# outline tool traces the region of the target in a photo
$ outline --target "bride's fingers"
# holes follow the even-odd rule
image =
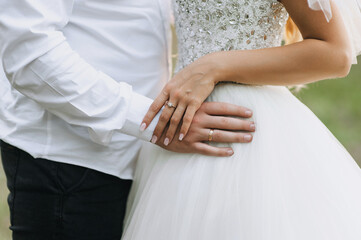
[[[176,108],[175,107],[171,107],[166,104],[159,118],[159,120],[155,128],[151,141],[152,143],[156,143],[159,138],[163,135],[163,132],[171,118]]]
[[[195,106],[197,105],[188,105],[187,109],[184,115],[182,125],[180,131],[180,136],[181,136],[185,137],[188,132],[189,129],[192,122],[193,118],[195,114],[198,109],[199,108]]]
[[[185,109],[185,106],[181,104],[179,104],[176,109],[170,121],[170,124],[166,134],[166,137],[163,144],[167,146],[173,139],[178,127],[180,122],[181,122]],[[181,136],[180,134],[179,138],[180,142],[182,140],[184,136]]]
[[[195,151],[200,154],[211,156],[222,157],[228,157],[233,155],[234,153],[232,149],[233,148],[221,147],[217,147],[211,146],[205,143],[202,143],[198,142],[194,144]]]
[[[154,118],[162,108],[169,97],[169,95],[164,89],[161,94],[157,96],[157,97],[150,106],[148,111],[143,119],[142,123],[140,127],[140,130],[143,131],[148,127]]]
[[[248,143],[252,141],[253,137],[250,133],[238,132],[227,131],[215,129],[213,132],[211,142],[226,143]],[[202,136],[204,141],[209,141],[209,135],[211,130],[209,129],[204,129]]]

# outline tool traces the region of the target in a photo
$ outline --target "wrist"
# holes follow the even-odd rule
[[[213,80],[213,81],[215,85],[219,83],[220,82],[227,81],[227,74],[228,70],[227,69],[227,65],[225,60],[223,56],[223,52],[215,52],[208,55],[212,64]]]

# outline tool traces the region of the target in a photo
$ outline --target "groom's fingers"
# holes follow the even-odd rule
[[[205,123],[204,121],[204,124],[202,124],[204,128],[213,129],[221,129],[226,130],[243,131],[254,132],[255,130],[255,123],[252,121],[241,119],[240,119],[233,117],[212,116],[207,115],[207,119]]]
[[[233,155],[234,153],[232,149],[232,148],[221,147],[217,147],[211,146],[205,143],[196,142],[194,145],[196,153],[198,153],[204,155],[222,157],[228,157]]]
[[[214,129],[212,136],[212,142],[225,143],[248,143],[252,141],[253,137],[250,133],[240,132],[225,131],[223,130]],[[204,129],[202,134],[203,136],[204,141],[208,141],[210,129]]]
[[[227,103],[217,102],[204,102],[201,107],[206,113],[210,115],[227,116],[236,116],[246,118],[248,118],[252,116],[252,110],[249,109],[245,107]]]

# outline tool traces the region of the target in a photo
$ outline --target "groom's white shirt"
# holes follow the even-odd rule
[[[1,75],[0,100],[0,138],[28,152],[33,156],[86,167],[127,179],[132,178],[134,163],[141,145],[140,138],[149,142],[155,122],[143,134],[139,130],[141,121],[152,101],[169,76],[169,8],[167,0],[7,0],[0,0],[0,47],[2,64],[8,79]]]

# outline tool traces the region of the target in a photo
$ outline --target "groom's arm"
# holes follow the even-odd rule
[[[1,2],[0,27],[0,49],[4,70],[12,86],[24,95],[38,103],[45,109],[71,124],[85,127],[89,130],[90,136],[94,141],[103,144],[108,143],[115,131],[139,137],[149,142],[152,134],[152,127],[143,132],[138,131],[142,119],[153,100],[133,92],[131,86],[123,82],[118,82],[89,64],[70,47],[63,34],[62,30],[68,23],[73,8],[74,0],[30,0],[26,1],[20,0],[11,0]]]

